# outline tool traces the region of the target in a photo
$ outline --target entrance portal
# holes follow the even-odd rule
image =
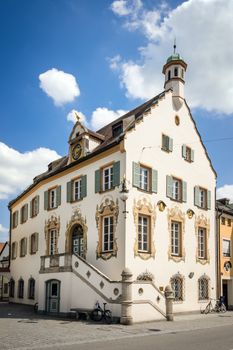
[[[79,224],[78,224],[74,226],[72,233],[72,253],[76,254],[84,258],[84,244],[83,229],[81,225]]]
[[[50,280],[46,282],[46,312],[51,313],[58,313],[60,308],[60,281],[56,280]]]

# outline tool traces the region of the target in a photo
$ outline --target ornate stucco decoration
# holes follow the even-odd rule
[[[168,224],[169,238],[168,255],[168,259],[176,262],[185,261],[185,249],[184,244],[185,224],[185,213],[182,212],[180,208],[176,206],[170,209],[168,209]],[[172,234],[171,230],[172,226],[172,221],[175,221],[180,223],[181,227],[181,231],[180,244],[181,244],[180,249],[180,255],[178,256],[172,254],[171,239]]]
[[[83,231],[83,258],[86,259],[87,249],[87,235],[88,227],[86,224],[86,218],[82,216],[80,209],[81,208],[75,208],[73,209],[73,213],[69,222],[68,221],[66,226],[65,241],[65,252],[71,254],[72,252],[72,236],[73,230],[76,225],[80,225],[82,227]]]
[[[166,206],[166,204],[161,200],[157,202],[157,203],[159,210],[159,211],[163,212],[165,210]]]
[[[189,219],[192,219],[195,213],[194,212],[192,209],[188,209],[187,211],[187,215]]]
[[[119,208],[118,204],[118,200],[117,198],[115,203],[112,198],[109,195],[108,197],[104,197],[101,204],[96,206],[96,214],[95,216],[97,229],[98,231],[98,240],[96,250],[96,255],[97,259],[100,258],[107,260],[114,256],[116,258],[118,249],[117,245],[116,232],[116,227],[118,222]],[[103,251],[103,218],[107,216],[112,216],[113,218],[113,249],[110,251]]]
[[[139,201],[134,200],[134,206],[133,211],[135,227],[136,227],[136,236],[134,246],[134,256],[138,256],[144,260],[146,260],[150,258],[154,258],[156,253],[154,241],[154,232],[156,217],[156,209],[155,205],[153,206],[147,198],[143,198],[138,200]],[[146,216],[150,218],[149,237],[149,248],[148,252],[142,252],[138,250],[138,218],[140,214]]]
[[[210,220],[207,218],[202,214],[201,214],[196,217],[195,224],[196,243],[196,262],[198,262],[204,265],[208,263],[210,263],[209,243],[210,227]],[[199,257],[198,254],[198,228],[200,227],[206,229],[206,258],[204,259]]]
[[[46,250],[45,255],[49,255],[49,251],[50,235],[50,230],[54,229],[55,231],[56,229],[56,249],[55,251],[57,255],[58,253],[58,239],[60,231],[60,216],[57,217],[56,215],[51,215],[51,217],[47,220],[45,220],[45,227],[44,227],[46,246]]]

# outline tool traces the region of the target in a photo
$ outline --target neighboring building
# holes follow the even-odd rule
[[[233,263],[232,251],[233,233],[233,202],[231,205],[229,199],[223,198],[216,201],[217,215],[217,224],[218,246],[218,296],[223,295],[225,298],[225,302],[228,309],[233,309],[233,271],[232,267]]]
[[[174,312],[198,311],[211,297],[216,297],[215,216],[215,197],[216,175],[184,97],[184,91],[186,64],[178,53],[169,57],[163,68],[165,79],[165,91],[96,132],[87,129],[78,119],[70,135],[68,155],[48,165],[48,171],[34,178],[33,184],[9,204],[11,215],[11,267],[10,300],[14,302],[32,304],[38,301],[40,311],[68,313],[72,308],[93,308],[96,301],[107,301],[114,315],[133,321],[142,321],[162,318],[165,313],[164,289],[170,283],[175,293]],[[121,274],[124,269],[123,279],[129,281],[121,284]]]
[[[9,243],[7,242],[3,243],[0,243],[0,300],[4,300],[8,299],[9,293],[9,280],[10,276],[9,265]]]

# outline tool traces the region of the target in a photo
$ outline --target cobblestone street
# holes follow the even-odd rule
[[[191,330],[233,325],[233,312],[228,312],[225,314],[217,314],[205,315],[197,314],[176,316],[174,322],[169,322],[163,321],[138,324],[131,326],[123,326],[119,324],[108,325],[88,322],[64,319],[56,319],[34,314],[32,308],[19,305],[9,305],[6,303],[0,303],[0,349],[41,349],[63,347],[69,345],[82,344],[99,341],[120,339],[153,335],[158,334],[168,334],[182,332]]]

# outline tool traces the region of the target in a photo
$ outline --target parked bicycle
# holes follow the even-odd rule
[[[106,309],[106,304],[108,303],[103,303],[104,307],[104,309],[102,308],[101,307],[98,301],[97,301],[95,305],[95,307],[92,311],[90,315],[91,319],[94,321],[98,322],[104,319],[107,324],[111,324],[112,322],[112,312],[108,309]]]
[[[220,312],[225,313],[226,311],[226,307],[222,300],[216,299],[210,299],[209,303],[206,305],[205,309],[200,312],[206,314],[213,312]],[[215,305],[214,303],[215,300]]]

